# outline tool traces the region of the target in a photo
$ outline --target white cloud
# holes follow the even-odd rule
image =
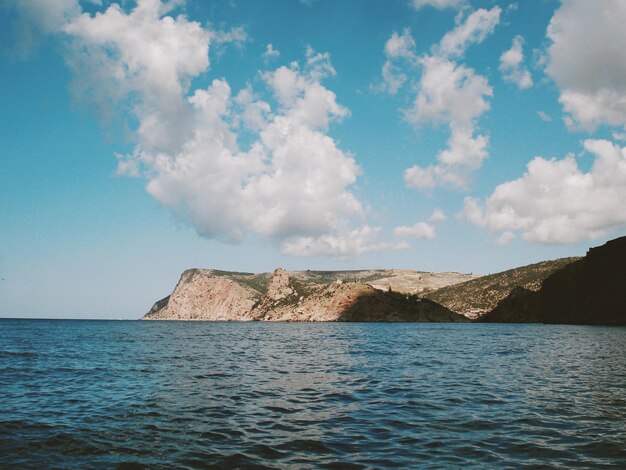
[[[513,232],[507,231],[508,232],[504,232],[496,239],[496,243],[499,245],[505,245],[507,244],[515,238],[515,234]]]
[[[337,103],[335,95],[313,78],[294,69],[282,67],[265,75],[266,82],[279,99],[280,108],[270,115],[268,105],[249,96],[247,91],[238,95],[238,102],[244,105],[244,121],[258,132],[259,137],[246,153],[238,148],[235,134],[228,123],[231,112],[230,89],[226,81],[216,80],[207,90],[197,90],[189,100],[195,111],[193,135],[178,154],[149,156],[152,161],[148,169],[156,173],[150,180],[148,191],[158,200],[192,223],[202,236],[240,240],[250,233],[285,242],[284,251],[294,254],[301,238],[341,237],[352,219],[363,217],[361,204],[347,188],[356,181],[359,169],[352,156],[340,150],[326,132],[331,120],[347,115],[348,111]],[[337,255],[347,255],[342,244]],[[250,116],[250,105],[259,112]]]
[[[410,4],[415,10],[419,10],[425,7],[433,7],[437,9],[456,8],[464,4],[466,0],[410,0]]]
[[[408,187],[424,191],[429,191],[435,188],[440,180],[445,176],[445,171],[442,167],[433,165],[426,167],[422,167],[418,165],[415,165],[405,170],[404,177],[405,182]]]
[[[406,249],[410,247],[406,242],[392,243],[381,241],[379,233],[381,228],[374,228],[367,226],[342,234],[327,234],[316,237],[300,237],[292,241],[289,241],[284,244],[284,252],[288,254],[299,255],[328,255],[339,256],[343,258],[351,258],[364,253],[373,251]]]
[[[271,59],[276,58],[280,56],[280,51],[276,50],[271,43],[270,43],[266,45],[266,48],[263,54],[263,58],[267,59]]]
[[[407,27],[400,36],[397,32],[393,32],[391,37],[386,42],[384,51],[387,58],[392,59],[397,59],[401,58],[410,60],[414,60],[416,57],[416,51],[415,53],[416,46],[415,42],[410,33],[410,31]]]
[[[420,65],[422,69],[421,79],[416,87],[417,93],[412,107],[404,111],[405,119],[416,127],[446,125],[450,131],[448,147],[437,154],[437,163],[428,165],[415,165],[404,171],[404,179],[407,186],[424,191],[429,191],[440,185],[457,189],[466,189],[487,155],[488,136],[477,133],[477,119],[490,108],[488,98],[493,95],[493,91],[485,77],[479,75],[472,69],[458,62],[458,58],[462,56],[470,45],[482,43],[494,30],[500,20],[501,9],[496,6],[489,10],[479,9],[465,17],[461,14],[457,15],[455,28],[443,36],[442,40],[432,48],[430,55],[415,57],[414,42],[407,29],[401,36],[394,33],[387,43],[385,49],[388,58],[382,70],[388,92],[396,92],[407,78],[400,69],[391,69],[390,57],[396,56],[410,58],[412,63]]]
[[[163,16],[164,6],[159,2],[143,0],[128,15],[117,4],[113,4],[104,12],[92,16],[84,13],[62,28],[70,39],[71,49],[66,59],[75,76],[73,87],[75,93],[84,100],[88,100],[106,108],[113,108],[128,97],[132,97],[132,110],[140,123],[136,133],[140,144],[145,150],[153,152],[178,150],[188,136],[193,116],[183,97],[187,91],[192,78],[207,70],[209,66],[208,52],[211,33],[201,27],[199,23],[189,21],[183,16],[176,17]]]
[[[401,68],[396,65],[394,65],[392,61],[386,60],[382,68],[382,74],[383,82],[379,88],[380,91],[385,91],[391,94],[396,94],[402,86],[407,81],[407,75],[403,73]]]
[[[407,28],[400,34],[394,31],[386,43],[384,50],[386,59],[383,65],[382,70],[383,83],[377,88],[381,91],[384,91],[395,95],[407,79],[407,75],[403,73],[400,65],[408,64],[413,65],[417,63],[416,45],[412,37],[409,29]]]
[[[15,14],[15,19],[11,23],[5,22],[2,26],[9,44],[3,47],[4,51],[18,58],[25,58],[35,50],[44,36],[56,32],[71,19],[79,15],[81,11],[78,0],[5,0],[0,9],[7,8]]]
[[[476,73],[471,69],[445,58],[434,56],[427,56],[422,59],[423,71],[414,105],[405,114],[407,120],[417,126],[429,123],[434,125],[445,124],[449,126],[451,135],[448,143],[448,147],[437,155],[438,164],[425,167],[416,165],[406,170],[404,175],[407,186],[421,190],[429,190],[441,185],[462,189],[466,188],[471,180],[473,174],[482,164],[487,155],[488,137],[481,135],[475,135],[476,119],[490,108],[486,98],[492,96],[493,92],[486,79]]]
[[[424,239],[431,239],[435,237],[435,230],[433,226],[425,222],[418,222],[412,226],[400,226],[395,228],[394,233],[397,237],[408,238],[412,238],[417,240]]]
[[[242,124],[251,131],[259,131],[266,127],[270,116],[271,110],[270,104],[262,100],[255,94],[250,86],[249,86],[239,91],[234,100],[235,104],[239,105],[241,110],[237,117],[241,119]]]
[[[128,13],[115,4],[93,16],[82,14],[62,27],[69,43],[67,61],[75,75],[75,91],[99,105],[124,104],[136,125],[136,145],[132,153],[118,157],[118,173],[147,178],[147,191],[161,204],[192,225],[201,236],[236,242],[250,236],[259,236],[277,243],[288,254],[323,254],[347,257],[374,250],[404,248],[404,244],[388,244],[379,239],[380,228],[365,226],[363,206],[350,190],[360,171],[353,156],[339,148],[328,132],[331,123],[349,116],[349,111],[338,103],[336,95],[322,84],[322,80],[336,74],[328,53],[318,53],[309,47],[302,63],[293,63],[262,74],[263,81],[278,103],[275,109],[249,86],[234,94],[227,80],[215,78],[207,88],[190,90],[191,80],[209,70],[209,46],[214,43],[243,41],[246,37],[242,29],[235,28],[226,33],[217,33],[183,16],[168,17],[166,7],[157,0],[141,0]],[[246,132],[246,148],[239,147],[240,132]]]
[[[447,218],[444,212],[440,209],[435,209],[431,215],[428,220],[435,223],[440,222],[447,220]]]
[[[427,222],[420,221],[411,226],[399,226],[394,229],[394,235],[399,238],[410,238],[418,240],[425,239],[433,239],[436,234],[435,228],[432,223],[440,223],[446,220],[446,216],[441,209],[435,209],[429,218]]]
[[[540,119],[545,122],[551,122],[552,120],[551,116],[545,112],[540,110],[541,111],[537,111],[537,114]]]
[[[479,44],[485,40],[494,30],[499,23],[500,19],[501,9],[497,6],[489,10],[483,9],[479,9],[473,12],[451,31],[445,34],[437,48],[439,55],[452,56],[462,56],[470,45],[475,44]]]
[[[504,80],[512,83],[521,89],[526,89],[532,86],[533,82],[529,71],[524,65],[523,45],[525,40],[518,34],[513,40],[511,48],[503,53],[500,58],[500,64],[499,69],[503,76]]]
[[[495,232],[503,232],[502,240],[506,241],[512,237],[506,233],[520,233],[523,239],[531,243],[559,244],[579,242],[599,238],[626,224],[626,212],[623,205],[626,200],[626,147],[622,148],[606,140],[586,140],[583,147],[595,157],[590,171],[585,172],[580,168],[574,156],[570,155],[560,160],[537,157],[530,162],[526,173],[520,178],[497,186],[493,193],[482,203],[474,198],[466,198],[463,214],[470,222]]]
[[[626,27],[626,2],[616,1],[591,2],[587,0],[565,0],[552,18],[549,25],[547,35],[551,43],[547,51],[547,62],[546,71],[556,82],[560,89],[560,101],[569,118],[567,122],[574,127],[578,126],[590,131],[603,124],[626,127],[626,46]]]
[[[237,47],[242,47],[244,43],[250,39],[243,26],[236,26],[227,31],[217,30],[210,30],[211,42],[212,48],[220,47],[226,44],[231,44]]]
[[[612,136],[614,140],[622,141],[626,141],[626,132],[614,132],[613,131]]]
[[[312,47],[308,46],[305,53],[306,59],[306,72],[315,80],[321,80],[330,76],[335,76],[336,72],[330,60],[330,55],[328,52],[324,53],[318,53],[314,51]]]
[[[459,128],[468,126],[481,114],[489,109],[489,104],[484,98],[492,95],[492,90],[485,78],[476,74],[474,70],[444,58],[436,56],[426,56],[422,60],[423,71],[416,98],[412,108],[407,111],[406,117],[412,124],[422,124],[426,123],[439,124],[449,124],[453,127]]]

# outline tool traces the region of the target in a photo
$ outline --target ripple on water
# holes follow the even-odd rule
[[[252,468],[515,467],[548,465],[564,468],[626,467],[626,329],[540,325],[322,324],[254,324],[183,322],[14,321],[0,320],[0,467],[207,468]]]

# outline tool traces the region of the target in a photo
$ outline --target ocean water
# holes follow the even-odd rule
[[[515,468],[547,466],[554,468],[626,468],[626,329],[576,326],[471,324],[222,323],[181,322],[0,320],[0,468],[443,468]]]

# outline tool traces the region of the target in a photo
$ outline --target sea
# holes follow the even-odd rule
[[[0,468],[279,468],[564,468],[626,468],[626,328],[529,324],[386,323],[261,323],[134,321],[0,320]]]

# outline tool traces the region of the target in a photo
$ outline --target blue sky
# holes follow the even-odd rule
[[[538,0],[533,2],[450,0],[350,1],[199,1],[81,2],[69,0],[15,2],[0,6],[0,77],[0,218],[1,317],[136,318],[171,291],[181,271],[192,266],[258,272],[276,269],[352,269],[374,267],[489,273],[545,259],[582,254],[590,247],[623,234],[626,221],[626,61],[626,3]]]

